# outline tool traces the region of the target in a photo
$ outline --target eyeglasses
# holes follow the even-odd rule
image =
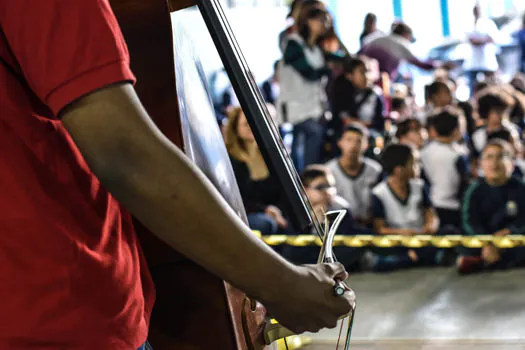
[[[325,191],[330,190],[334,188],[335,188],[335,186],[328,184],[322,184],[309,188],[319,191]]]
[[[482,155],[481,159],[484,160],[489,161],[494,160],[499,161],[507,159],[511,159],[513,158],[509,155],[511,154],[504,153],[501,153],[497,154],[488,154]]]

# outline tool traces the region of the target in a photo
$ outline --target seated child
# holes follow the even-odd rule
[[[372,203],[374,224],[375,231],[381,235],[401,235],[410,236],[420,234],[435,234],[439,226],[439,221],[432,206],[423,181],[419,178],[419,168],[415,153],[410,146],[399,144],[393,144],[386,148],[382,156],[383,168],[388,177],[373,189]],[[436,252],[424,249],[418,250],[410,250],[403,248],[396,248],[385,261],[379,262],[375,269],[381,271],[404,267],[409,267],[418,264],[430,265],[434,264]]]
[[[358,124],[350,124],[345,128],[341,137],[338,142],[338,146],[341,151],[341,157],[334,159],[326,164],[335,178],[335,184],[338,194],[348,202],[352,210],[354,217],[362,224],[367,225],[371,225],[371,193],[372,189],[382,178],[382,168],[380,164],[374,160],[364,157],[363,154],[368,147],[368,133],[366,129]]]
[[[465,233],[469,235],[492,235],[496,236],[515,235],[525,235],[525,185],[522,181],[511,176],[513,169],[513,156],[511,146],[503,140],[493,139],[483,149],[480,161],[484,176],[470,186],[465,195],[462,212],[462,218]],[[492,245],[488,245],[481,249],[459,248],[460,256],[457,262],[459,273],[468,273],[478,271],[482,269],[503,269],[522,265],[525,261],[525,247],[520,247],[508,249],[499,249]]]
[[[459,116],[452,108],[446,108],[430,116],[432,128],[435,135],[433,140],[421,150],[422,178],[427,181],[429,186],[430,198],[435,208],[440,220],[441,228],[449,226],[458,230],[461,228],[461,201],[463,193],[468,183],[468,162],[463,151],[457,144],[456,140],[460,137],[459,120]]]

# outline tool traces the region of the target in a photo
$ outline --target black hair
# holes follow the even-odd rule
[[[472,104],[467,101],[459,101],[457,105],[457,107],[461,109],[465,117],[466,123],[466,127],[468,135],[471,136],[474,131],[475,131],[476,127],[476,122],[473,115],[474,109],[472,105]]]
[[[365,67],[366,69],[366,65],[365,63],[362,59],[353,57],[355,58],[348,58],[343,61],[343,67],[344,73],[353,73],[356,69],[360,67]]]
[[[429,99],[436,95],[441,91],[445,89],[449,91],[451,91],[449,87],[445,82],[441,81],[436,81],[429,85],[426,91],[427,97]]]
[[[402,144],[390,144],[384,151],[381,157],[381,162],[383,169],[387,175],[392,175],[394,172],[396,167],[403,167],[407,165],[409,161],[413,158],[413,150],[410,146]]]
[[[320,177],[328,177],[329,174],[327,170],[323,168],[318,166],[313,166],[315,167],[308,167],[302,172],[301,176],[301,180],[304,186],[307,187],[316,179]]]
[[[375,14],[371,13],[367,13],[364,20],[363,31],[361,34],[361,37],[364,37],[372,33],[371,28],[372,30],[372,25],[377,22],[377,17]]]
[[[302,4],[301,14],[299,15],[299,19],[297,24],[298,28],[298,32],[301,37],[306,41],[308,41],[311,35],[309,26],[308,25],[308,20],[320,17],[324,17],[325,21],[329,19],[329,15],[327,11],[320,5],[324,4],[318,0],[305,0]]]
[[[301,0],[293,0],[290,6],[290,10],[287,16],[287,18],[293,17],[292,16],[297,7],[301,5],[305,1]]]
[[[474,85],[473,92],[475,94],[480,91],[488,87],[490,87],[489,86],[488,82],[482,81],[480,82],[478,82]]]
[[[392,29],[392,34],[403,35],[407,35],[405,34],[412,35],[412,30],[406,23],[400,22],[396,22],[398,23],[393,23],[392,26],[391,31]]]
[[[346,132],[354,132],[366,138],[369,136],[368,130],[367,128],[360,125],[361,124],[353,123],[348,124],[350,125],[345,126],[341,135],[342,138]]]
[[[276,60],[273,65],[274,74],[276,72],[277,72],[279,64],[281,60]]]
[[[398,140],[402,137],[409,133],[410,131],[419,130],[422,128],[421,122],[418,120],[414,118],[409,118],[407,119],[402,121],[395,125],[397,126],[396,137]]]
[[[487,141],[496,140],[503,140],[507,142],[512,143],[513,142],[513,138],[511,133],[508,129],[504,128],[501,129],[493,132],[492,132],[487,135]]]
[[[405,99],[400,97],[393,97],[391,101],[391,110],[394,111],[398,111],[402,109],[407,107],[407,103]]]
[[[478,112],[481,119],[487,119],[490,113],[493,112],[500,114],[503,114],[508,107],[506,101],[499,96],[494,94],[488,94],[479,98],[478,103]]]
[[[456,113],[449,111],[443,111],[431,117],[431,122],[434,129],[439,136],[446,137],[451,136],[458,127],[459,129],[459,117]]]

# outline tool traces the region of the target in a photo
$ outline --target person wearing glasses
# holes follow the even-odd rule
[[[336,210],[346,210],[347,212],[336,233],[339,235],[371,235],[373,231],[362,226],[354,219],[349,203],[337,194],[336,180],[329,168],[323,165],[316,164],[307,167],[301,175],[301,179],[305,189],[308,198],[315,212],[318,219],[322,222],[325,213]],[[311,263],[317,260],[319,249],[318,247],[288,247],[283,250],[283,255],[295,263]],[[334,247],[334,252],[337,258],[344,265],[347,270],[353,270],[360,267],[362,253],[361,249],[345,247]],[[306,234],[314,234],[313,230],[308,232],[300,232]]]
[[[498,139],[493,139],[487,143],[482,152],[480,159],[484,177],[479,179],[469,187],[465,195],[462,208],[462,216],[463,228],[466,235],[492,235],[496,236],[519,235],[525,234],[525,184],[519,179],[512,176],[513,168],[513,152],[512,147],[508,142]],[[491,244],[480,249],[459,248],[460,255],[457,261],[458,272],[464,274],[475,272],[484,269],[503,269],[525,265],[525,247],[521,247],[509,249],[499,249]]]

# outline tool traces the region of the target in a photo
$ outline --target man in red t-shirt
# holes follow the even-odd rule
[[[146,341],[150,314],[154,300],[154,289],[126,208],[159,237],[180,252],[264,303],[283,324],[296,331],[315,331],[324,326],[334,326],[339,316],[349,311],[353,295],[347,292],[343,298],[329,296],[335,279],[345,278],[346,273],[340,265],[295,266],[282,259],[255,237],[237,217],[201,172],[156,129],[141,105],[133,88],[134,77],[130,69],[127,48],[107,0],[44,0],[0,0],[0,194],[0,349],[92,349],[105,350],[138,349]],[[204,216],[207,220],[187,220]]]

